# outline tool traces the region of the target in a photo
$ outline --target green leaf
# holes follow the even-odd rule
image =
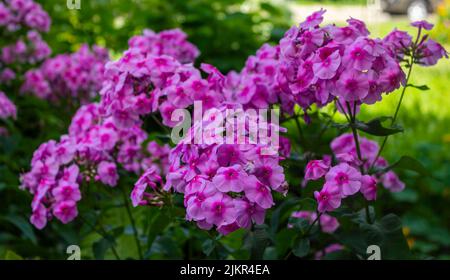
[[[202,250],[205,255],[208,256],[212,253],[216,246],[216,245],[215,241],[211,239],[206,239],[202,244]]]
[[[147,241],[148,249],[150,249],[156,237],[164,231],[168,226],[171,222],[171,220],[167,212],[165,211],[160,211],[152,220],[152,221],[149,227],[149,232],[147,237]]]
[[[402,128],[398,126],[384,127],[382,123],[387,120],[391,118],[389,117],[380,117],[372,120],[366,123],[360,121],[356,121],[354,125],[355,128],[362,131],[375,136],[386,136],[394,134],[401,132],[403,132],[403,128]]]
[[[401,221],[399,217],[393,214],[389,214],[385,216],[380,220],[380,227],[386,232],[394,232],[402,229],[402,225]]]
[[[309,252],[310,248],[310,242],[308,238],[300,238],[302,239],[298,239],[294,242],[292,251],[294,255],[298,257],[302,257],[306,256]]]
[[[397,162],[391,165],[384,170],[387,171],[391,169],[396,168],[413,171],[423,176],[432,177],[432,174],[417,160],[409,156],[402,156]]]
[[[291,246],[292,241],[298,233],[297,233],[293,230],[285,228],[285,229],[280,230],[276,235],[275,240],[275,244],[277,251],[277,255],[281,256],[285,255],[287,253]]]
[[[272,247],[267,247],[264,252],[263,257],[264,260],[277,260],[278,258],[277,249],[275,247],[271,246]]]
[[[307,219],[291,217],[289,219],[289,224],[293,226],[293,228],[299,230],[303,233],[310,227],[310,221],[306,220]]]
[[[407,87],[412,87],[422,91],[426,91],[430,89],[427,85],[423,85],[419,86],[411,84],[408,84]]]
[[[267,225],[257,225],[259,226],[255,226],[254,230],[250,232],[249,233],[250,251],[250,255],[251,259],[262,259],[265,249],[270,243],[271,241],[269,234],[267,231],[268,228]]]
[[[292,208],[298,204],[300,200],[297,198],[290,198],[281,203],[280,206],[275,209],[272,214],[270,221],[270,232],[273,237],[278,230],[280,223],[280,221],[287,212],[290,216],[291,210]]]
[[[380,247],[381,255],[381,259],[397,259],[404,260],[413,258],[402,232],[402,226],[400,218],[393,214],[388,214],[373,224],[369,224],[362,220],[354,221],[357,227],[350,230],[340,231],[334,234],[337,240],[358,255],[360,258],[365,259],[368,257],[367,248],[372,245],[376,245]]]
[[[23,260],[23,258],[21,256],[14,252],[10,250],[6,251],[6,252],[4,256],[4,260]]]
[[[11,223],[21,230],[23,234],[35,244],[37,243],[36,237],[35,235],[32,227],[28,221],[21,217],[16,215],[10,215],[4,218]]]
[[[110,236],[106,236],[105,238],[102,238],[94,243],[93,244],[93,251],[95,259],[99,260],[103,260],[106,252],[109,249],[115,244],[115,240],[114,237]]]

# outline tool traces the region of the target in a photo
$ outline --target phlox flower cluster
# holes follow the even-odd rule
[[[172,127],[176,124],[171,121],[171,113],[177,108],[185,108],[192,104],[194,93],[197,98],[205,101],[204,106],[214,106],[218,104],[219,100],[212,96],[206,81],[202,79],[199,71],[191,64],[198,54],[198,50],[186,40],[186,35],[178,30],[170,30],[155,34],[149,30],[142,36],[133,37],[129,43],[130,47],[118,61],[106,64],[105,78],[106,80],[100,93],[102,97],[101,103],[105,110],[107,116],[112,116],[118,125],[125,127],[129,127],[139,122],[140,116],[156,112],[161,114],[164,125]]]
[[[320,10],[307,17],[305,21],[287,31],[280,43],[280,65],[277,76],[281,87],[286,93],[291,95],[295,102],[305,110],[314,104],[320,107],[324,106],[337,98],[342,101],[371,104],[381,100],[382,93],[389,93],[401,86],[405,80],[405,75],[401,68],[397,59],[389,50],[390,44],[386,41],[370,38],[368,30],[363,22],[352,18],[347,20],[348,26],[340,27],[334,25],[320,26],[325,10]]]
[[[1,46],[0,61],[0,82],[7,83],[15,79],[17,75],[16,71],[21,71],[22,68],[17,65],[30,64],[34,64],[44,59],[50,55],[51,51],[46,42],[41,37],[40,32],[48,32],[51,22],[50,18],[40,5],[31,0],[5,0],[0,2],[0,30],[2,33],[2,40],[7,43]]]
[[[234,125],[234,121],[227,118],[227,123],[224,127],[231,127],[233,141],[219,144],[192,144],[191,140],[199,129],[199,123],[194,124],[186,138],[181,141],[171,152],[169,157],[170,167],[166,179],[165,191],[171,189],[184,195],[184,204],[186,208],[186,220],[195,221],[200,228],[209,229],[216,227],[220,233],[227,234],[241,228],[250,228],[252,224],[263,224],[266,210],[271,208],[274,204],[273,192],[278,192],[283,194],[287,193],[287,184],[285,180],[284,170],[280,163],[283,158],[275,150],[279,147],[274,147],[269,143],[250,144],[250,130],[253,124],[250,120],[243,133],[239,133],[237,129],[238,125]],[[204,128],[216,119],[211,116],[211,118],[204,118],[201,122]],[[242,137],[247,144],[227,144],[236,142],[236,137]],[[268,134],[278,128],[267,126]],[[289,147],[280,147],[280,150],[286,151]],[[286,145],[286,141],[280,141],[280,145]],[[225,110],[219,110],[221,114]],[[230,107],[237,109],[234,105]],[[200,143],[208,143],[204,141]]]
[[[393,171],[379,172],[372,175],[368,175],[369,171],[373,165],[374,169],[382,170],[388,166],[387,161],[381,157],[377,157],[380,148],[376,142],[360,137],[359,139],[362,161],[358,159],[356,147],[354,138],[352,134],[348,133],[335,138],[331,143],[331,148],[333,152],[336,163],[334,166],[330,155],[320,160],[313,160],[307,163],[305,174],[305,180],[318,180],[324,178],[324,184],[322,190],[314,192],[314,195],[318,203],[318,211],[323,212],[332,211],[340,206],[343,198],[361,193],[367,201],[376,200],[377,194],[378,184],[382,184],[384,187],[392,192],[401,192],[406,186]]]
[[[292,113],[294,103],[291,96],[282,91],[277,81],[276,76],[279,63],[280,50],[279,46],[271,46],[265,43],[256,53],[248,58],[243,69],[240,73],[233,71],[227,74],[223,83],[223,92],[225,97],[228,102],[234,102],[243,105],[245,109],[249,108],[262,109],[268,108],[272,104],[281,104],[283,111]]]
[[[142,35],[136,35],[129,40],[129,48],[145,55],[159,56],[164,55],[170,56],[183,63],[191,63],[198,57],[200,53],[196,46],[187,41],[187,35],[179,29],[175,29],[167,30],[156,33],[149,29],[145,29]]]
[[[41,5],[37,3],[32,0],[4,0],[0,2],[0,27],[4,28],[10,32],[14,32],[21,29],[23,27],[36,30],[40,32],[48,32],[51,24],[51,20],[47,13],[42,9]]]
[[[413,56],[413,62],[425,66],[434,66],[438,61],[444,57],[448,58],[448,54],[442,45],[431,39],[426,35],[420,36],[426,31],[430,31],[434,27],[433,24],[423,21],[417,21],[410,24],[418,29],[417,37],[415,43],[411,35],[406,32],[395,29],[386,36],[383,41],[388,47],[392,55],[396,56],[398,60],[402,60],[407,56]]]
[[[0,82],[7,83],[15,79],[17,75],[17,65],[30,64],[35,64],[43,60],[49,56],[51,52],[49,47],[38,32],[33,30],[27,32],[25,38],[20,39],[13,43],[3,47],[1,50],[0,59]]]
[[[121,168],[138,174],[151,167],[160,172],[167,169],[167,159],[168,147],[160,147],[154,142],[149,143],[147,149],[142,148],[147,135],[141,128],[135,126],[125,129],[118,128],[111,118],[107,119],[102,118],[99,104],[93,103],[80,108],[75,115],[69,128],[69,134],[62,136],[59,141],[52,140],[41,145],[34,153],[31,164],[31,171],[21,176],[21,187],[29,191],[34,197],[32,203],[32,213],[30,222],[41,230],[50,218],[55,217],[63,223],[67,223],[73,220],[78,214],[77,203],[81,198],[81,189],[82,183],[88,184],[92,181],[98,181],[105,185],[113,187],[118,184],[119,176],[118,169]],[[156,152],[155,156],[148,156],[149,152]]]
[[[104,65],[108,60],[108,50],[97,46],[93,46],[91,51],[87,45],[83,45],[77,52],[70,54],[62,54],[55,57],[47,59],[39,68],[30,70],[25,73],[25,80],[20,91],[31,93],[40,98],[56,102],[62,99],[67,99],[76,103],[86,104],[96,96],[101,88],[103,80]]]

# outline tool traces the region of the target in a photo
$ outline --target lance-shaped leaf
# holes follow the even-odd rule
[[[427,85],[423,85],[419,86],[411,84],[408,84],[407,87],[412,87],[422,91],[426,91],[430,89]]]
[[[398,126],[384,127],[382,123],[387,120],[392,118],[388,117],[380,117],[372,120],[366,123],[360,121],[356,121],[354,125],[355,128],[362,131],[375,136],[386,136],[394,134],[401,132],[403,132],[403,128],[402,128]]]
[[[399,160],[385,169],[385,171],[387,171],[391,169],[396,168],[413,171],[423,176],[432,177],[432,176],[431,172],[424,167],[419,161],[409,156],[402,156]]]

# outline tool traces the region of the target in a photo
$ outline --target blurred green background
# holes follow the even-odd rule
[[[52,18],[51,31],[44,36],[55,54],[75,51],[82,43],[97,44],[111,49],[112,57],[117,58],[127,47],[127,41],[133,35],[141,33],[145,27],[158,31],[165,29],[179,27],[189,34],[189,39],[202,51],[199,61],[213,64],[224,72],[241,69],[248,55],[253,54],[264,42],[277,43],[289,26],[296,23],[293,19],[304,18],[309,14],[298,14],[291,6],[298,5],[307,10],[311,4],[323,5],[330,9],[350,4],[364,6],[365,1],[335,0],[314,1],[212,0],[135,0],[131,1],[113,0],[81,0],[81,10],[68,10],[65,1],[55,0],[39,1]],[[377,211],[398,213],[404,224],[404,233],[412,250],[421,258],[450,258],[450,75],[450,60],[443,60],[436,67],[428,68],[415,67],[412,77],[413,84],[430,86],[430,91],[419,91],[408,89],[398,121],[405,129],[404,133],[391,136],[383,155],[392,162],[404,155],[410,155],[421,161],[438,179],[421,178],[413,174],[400,174],[405,179],[407,187],[404,192],[393,195],[385,193],[376,203]],[[14,134],[12,138],[3,138],[0,147],[0,246],[0,255],[9,258],[65,258],[65,245],[80,241],[80,235],[87,234],[82,243],[108,249],[108,244],[95,242],[99,237],[98,233],[89,235],[88,221],[78,221],[72,227],[53,222],[45,231],[36,231],[28,224],[31,196],[18,189],[18,174],[28,169],[32,153],[42,142],[56,138],[67,130],[70,114],[43,101],[28,97],[17,97],[15,101],[20,104],[19,118],[15,126],[21,133]],[[182,252],[196,252],[195,248],[204,247],[199,241],[208,234],[198,230],[188,234],[185,229],[175,227],[156,240],[151,250],[153,258],[203,257],[194,255],[184,256]],[[360,118],[367,120],[380,115],[392,115],[399,97],[397,92],[391,94],[375,105],[363,107]],[[368,22],[369,28],[374,36],[384,36],[395,27],[413,32],[406,17],[395,17],[382,22]],[[448,4],[438,15],[433,15],[429,20],[440,25],[432,35],[450,49],[450,41],[438,30],[446,30]],[[146,227],[162,227],[164,223],[151,213],[137,210]],[[221,247],[241,247],[242,232],[238,231],[222,242]],[[112,209],[102,221],[106,224],[111,220],[128,223],[122,213]],[[121,238],[118,242],[125,244],[132,242],[131,233]],[[86,208],[94,217],[101,207],[97,205],[91,209]],[[135,250],[129,246],[117,246],[123,250]],[[328,137],[334,137],[338,131],[332,131]],[[342,25],[346,18],[341,18],[337,23]],[[128,178],[130,185],[136,178]],[[170,242],[177,239],[177,245]]]

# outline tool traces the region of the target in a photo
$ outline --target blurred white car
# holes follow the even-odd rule
[[[386,12],[392,14],[407,14],[412,21],[425,19],[429,13],[433,13],[438,5],[442,0],[381,0],[382,9]]]

